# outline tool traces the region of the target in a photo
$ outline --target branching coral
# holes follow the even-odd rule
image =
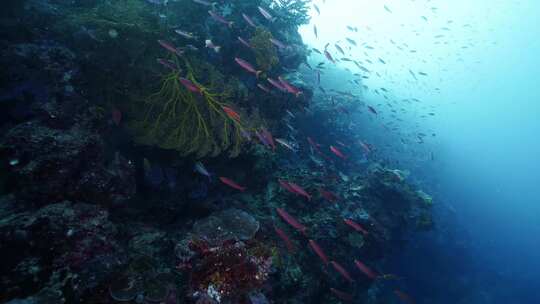
[[[311,1],[309,0],[275,0],[273,3],[273,9],[277,14],[279,22],[288,27],[294,28],[304,24],[308,24],[310,19],[308,12],[309,8],[308,6]]]
[[[179,71],[173,71],[164,77],[160,91],[150,96],[147,101],[149,108],[146,114],[146,118],[138,126],[142,131],[138,141],[144,144],[156,145],[162,148],[178,150],[182,155],[196,154],[198,157],[215,156],[228,149],[232,157],[239,153],[242,141],[243,122],[225,112],[224,107],[235,108],[224,101],[235,91],[231,86],[235,87],[237,92],[238,82],[233,80],[226,84],[222,75],[208,63],[193,58],[181,57],[174,57],[175,64],[187,73],[185,77],[198,88],[198,92],[193,92],[189,90],[180,82],[181,76]],[[202,84],[195,75],[203,75],[207,77],[208,87]],[[225,93],[213,93],[212,91],[219,88]]]

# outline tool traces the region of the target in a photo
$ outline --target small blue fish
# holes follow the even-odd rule
[[[194,167],[194,171],[202,175],[206,176],[210,179],[211,179],[211,175],[205,167],[200,161],[199,161],[195,163]]]

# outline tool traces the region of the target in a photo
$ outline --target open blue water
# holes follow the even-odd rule
[[[301,29],[305,43],[322,50],[327,42],[335,54],[334,42],[346,45],[346,38],[353,38],[361,47],[347,51],[349,57],[359,60],[370,70],[369,77],[362,82],[369,88],[363,93],[367,105],[379,105],[386,122],[397,129],[382,128],[376,120],[364,128],[365,138],[377,144],[390,159],[397,160],[397,167],[410,171],[413,179],[436,198],[437,228],[415,240],[392,263],[404,273],[407,287],[420,303],[540,303],[537,289],[540,284],[540,77],[540,28],[537,24],[540,8],[540,1],[421,1],[316,0],[320,14],[313,8],[311,24]],[[321,80],[350,89],[346,76],[352,74],[345,69],[356,70],[349,62],[340,61],[336,68],[340,70],[322,76]],[[388,102],[404,109],[393,116],[389,107],[383,106]],[[421,143],[409,140],[420,132],[427,134]],[[314,64],[322,60],[322,56],[315,55],[310,58]],[[359,32],[349,31],[346,26],[357,27]],[[388,90],[388,94],[376,94],[381,92],[381,86]],[[318,38],[314,36],[313,26],[317,26]],[[402,101],[416,97],[419,102]]]

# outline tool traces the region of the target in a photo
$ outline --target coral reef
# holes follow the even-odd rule
[[[88,1],[26,1],[8,1],[0,30],[1,59],[0,121],[0,247],[5,261],[0,268],[0,301],[10,303],[277,303],[337,303],[336,290],[351,293],[357,303],[380,303],[386,282],[393,277],[384,261],[410,231],[433,228],[432,197],[412,186],[403,172],[377,164],[377,157],[355,154],[356,147],[336,144],[336,138],[346,143],[355,142],[342,118],[336,116],[336,104],[316,95],[299,67],[306,60],[307,49],[296,29],[308,21],[308,0],[258,1],[218,1],[211,5],[193,1],[94,0]],[[248,73],[234,61],[241,56],[264,73]],[[358,269],[356,261],[361,260],[378,274],[371,277]],[[222,184],[223,176],[239,182],[245,189]],[[347,156],[345,160],[328,148],[337,146]],[[197,39],[174,33],[178,29],[192,33]],[[244,37],[248,45],[239,49],[238,37]],[[277,19],[264,17],[262,7]],[[221,48],[207,47],[206,39]],[[277,81],[271,87],[267,78]]]

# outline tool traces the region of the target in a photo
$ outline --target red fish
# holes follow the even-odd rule
[[[300,223],[293,217],[284,210],[280,208],[278,208],[276,209],[278,213],[283,219],[286,222],[305,235],[307,230],[307,227],[306,227]]]
[[[226,106],[222,106],[222,108],[229,117],[234,120],[238,122],[240,122],[240,115],[232,109],[231,108]]]
[[[254,132],[257,137],[262,144],[266,147],[270,148],[271,146],[266,137],[263,136],[260,132],[256,130],[255,132]]]
[[[306,197],[308,200],[309,202],[311,199],[311,195],[308,194],[303,188],[298,185],[294,183],[289,183],[289,186],[294,190],[296,194]]]
[[[178,70],[176,66],[175,67],[175,63],[169,60],[163,59],[164,58],[159,58],[158,57],[157,62],[166,67],[174,71],[176,71]]]
[[[337,156],[343,159],[346,159],[346,156],[337,148],[333,146],[330,146],[330,148],[331,152],[332,152]]]
[[[199,87],[196,86],[193,82],[188,79],[181,77],[180,76],[179,80],[183,86],[184,85],[189,91],[200,94],[202,93]]]
[[[331,292],[338,298],[343,301],[350,302],[353,300],[353,296],[345,292],[332,288],[330,288]]]
[[[376,110],[372,107],[371,106],[367,106],[369,111],[376,115],[378,114]]]
[[[115,108],[115,109],[112,110],[112,119],[114,123],[116,126],[120,125],[120,124],[122,120],[122,112]]]
[[[248,62],[247,61],[240,58],[235,58],[235,60],[242,68],[251,73],[255,74],[258,79],[259,75],[263,72],[257,70]]]
[[[284,231],[276,227],[274,227],[275,231],[279,237],[283,240],[290,254],[291,253],[294,251],[294,246],[290,239],[289,238],[285,233]]]
[[[313,240],[309,240],[309,244],[311,247],[319,257],[325,264],[328,264],[328,259],[326,255],[323,251],[321,247]]]
[[[410,304],[415,304],[415,301],[407,294],[401,291],[396,289],[395,291],[394,289],[394,295],[395,293],[397,297],[405,303]]]
[[[290,192],[296,194],[295,190],[292,188],[288,182],[282,180],[278,180],[279,184],[285,189]]]
[[[336,271],[340,273],[346,280],[352,283],[354,281],[350,275],[341,265],[334,261],[331,261],[330,263]]]
[[[327,158],[326,155],[325,155],[321,152],[319,148],[321,145],[315,142],[311,137],[307,137],[307,139],[311,147],[317,152],[322,155],[326,158]]]
[[[272,148],[273,151],[275,151],[276,147],[273,136],[272,135],[269,131],[264,128],[262,128],[261,133],[261,135],[265,138],[268,143]]]
[[[307,137],[307,139],[310,144],[313,148],[318,149],[320,146],[320,144],[317,144],[311,137]]]
[[[369,234],[368,233],[368,231],[364,229],[361,225],[355,222],[350,219],[344,219],[344,222],[351,227],[357,231],[363,233],[365,235]]]
[[[246,189],[247,188],[239,185],[235,182],[228,178],[224,177],[219,177],[220,180],[225,184],[231,187],[232,188],[236,189],[240,191],[245,191]]]
[[[222,16],[217,13],[210,10],[209,12],[208,10],[209,15],[215,20],[228,26],[232,28],[234,22],[230,21],[228,21]]]
[[[376,279],[378,275],[372,270],[364,264],[361,262],[357,260],[354,260],[354,262],[358,269],[360,270],[367,276],[371,279]]]
[[[334,202],[338,200],[339,198],[333,193],[329,191],[327,191],[321,188],[319,188],[319,193],[320,193],[322,197],[331,202]]]
[[[299,89],[292,85],[280,76],[279,75],[278,79],[286,90],[290,93],[295,95],[297,97],[303,93]]]
[[[162,40],[158,40],[158,43],[165,49],[179,56],[180,56],[183,54],[180,50],[176,48],[170,43],[166,41]]]

